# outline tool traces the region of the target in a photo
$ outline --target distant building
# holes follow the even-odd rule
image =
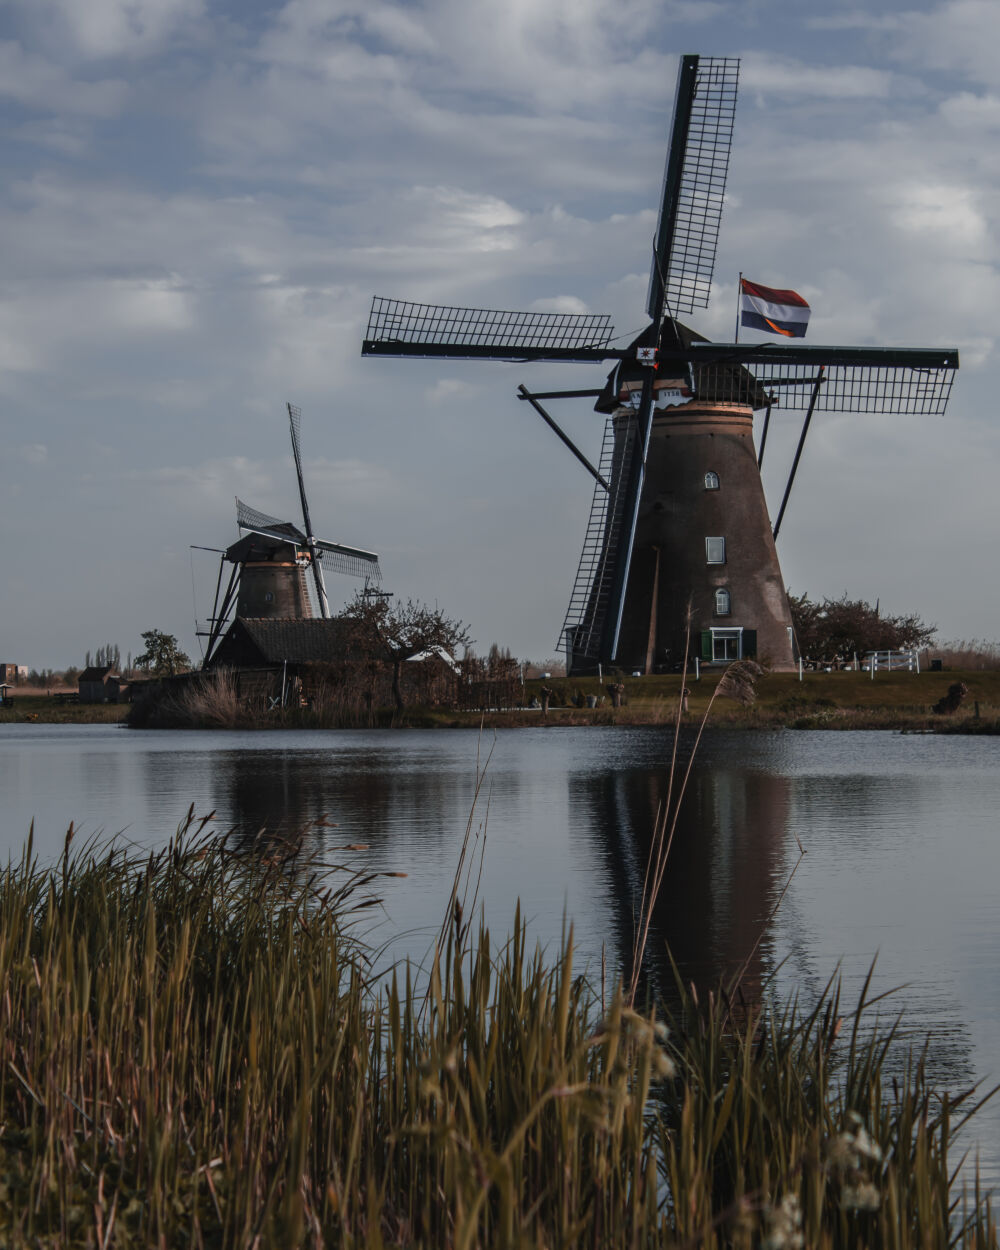
[[[99,703],[118,702],[121,689],[121,675],[115,672],[111,665],[88,667],[78,675],[79,699],[81,703]]]
[[[248,618],[240,616],[234,621],[218,646],[210,662],[210,668],[254,668],[287,664],[322,663],[340,662],[348,659],[347,629],[341,620],[312,618]]]
[[[388,659],[375,659],[358,651],[350,622],[340,618],[297,618],[275,619],[237,617],[212,655],[209,668],[234,671],[239,697],[301,698],[307,701],[331,697],[369,707],[389,706],[393,702],[392,665]],[[436,647],[403,663],[400,682],[401,692],[407,702],[454,705],[458,691],[458,664],[445,650]]]
[[[6,664],[0,663],[0,683],[5,683],[9,685],[16,685],[19,681],[27,677],[27,667],[14,664]]]

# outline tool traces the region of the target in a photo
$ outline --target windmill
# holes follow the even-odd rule
[[[643,673],[677,667],[692,631],[702,659],[712,664],[758,655],[779,669],[793,666],[795,649],[791,617],[775,544],[814,412],[944,413],[958,361],[955,350],[708,342],[676,318],[708,305],[731,149],[739,70],[738,58],[681,57],[647,296],[648,326],[626,347],[615,346],[609,316],[453,308],[375,297],[361,354],[517,361],[616,362],[603,389],[533,393],[521,384],[518,395],[541,415],[595,479],[594,495],[582,553],[559,643],[566,648],[569,672],[583,674],[611,664]],[[771,525],[760,475],[770,413],[774,406],[806,413],[776,523]],[[596,468],[543,408],[542,399],[595,397],[595,410],[607,416],[602,449]],[[753,415],[764,411],[759,452],[753,446]]]
[[[328,619],[330,612],[323,573],[323,564],[337,572],[364,578],[367,586],[380,584],[381,577],[377,553],[314,537],[304,482],[300,444],[301,410],[288,402],[287,409],[304,527],[255,510],[237,498],[237,525],[243,533],[238,541],[222,552],[212,615],[205,635],[209,639],[203,666],[208,667],[231,615],[252,618],[307,618],[313,616],[305,575],[311,568],[320,618]],[[232,567],[228,582],[223,592],[223,572],[228,562]]]

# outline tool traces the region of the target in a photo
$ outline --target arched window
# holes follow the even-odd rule
[[[718,474],[712,470],[705,473],[704,484],[704,490],[718,490],[720,487],[720,480]]]
[[[715,611],[717,616],[729,616],[731,609],[731,598],[729,590],[725,588],[718,588],[715,593]]]

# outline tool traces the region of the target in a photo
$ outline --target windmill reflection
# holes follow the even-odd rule
[[[669,996],[674,985],[671,956],[685,982],[693,982],[701,990],[714,989],[743,970],[742,991],[748,999],[757,997],[770,968],[770,945],[766,923],[786,875],[786,834],[791,788],[787,778],[716,763],[694,767],[679,814],[662,887],[654,908],[645,959],[651,990]],[[604,831],[606,868],[617,904],[615,941],[627,970],[636,932],[646,869],[658,808],[667,795],[667,772],[625,768],[584,779],[584,801],[595,827]]]
[[[417,762],[408,767],[398,760],[387,763],[384,751],[366,746],[344,750],[342,743],[337,751],[297,749],[220,753],[215,759],[212,777],[213,803],[243,842],[265,845],[268,834],[284,840],[304,833],[303,850],[320,854],[327,848],[362,842],[371,848],[367,858],[373,869],[394,870],[411,866],[400,861],[418,853],[423,860],[444,857],[450,874],[453,870],[450,830],[457,825],[444,814],[467,812],[475,779],[453,777]]]

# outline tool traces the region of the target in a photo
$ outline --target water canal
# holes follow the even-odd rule
[[[484,736],[465,730],[381,732],[130,732],[109,726],[4,725],[0,727],[0,850],[17,857],[33,819],[36,848],[44,858],[57,856],[71,819],[86,837],[103,830],[147,847],[165,843],[190,804],[222,830],[297,829],[324,816],[338,827],[315,829],[314,838],[369,844],[359,862],[408,877],[385,880],[384,906],[368,937],[392,955],[423,955],[439,923],[474,799],[478,764],[489,762],[473,825],[487,831],[481,894],[495,935],[509,930],[518,897],[535,938],[555,947],[566,919],[573,922],[580,955],[598,969],[603,946],[613,967],[629,948],[649,835],[664,786],[671,734],[654,728],[525,729]],[[1000,1079],[1000,739],[867,733],[711,732],[697,755],[656,917],[651,974],[667,983],[666,942],[685,976],[709,986],[747,963],[746,988],[757,993],[767,982],[810,999],[839,966],[850,1002],[876,956],[875,992],[903,986],[884,1008],[887,1017],[902,1009],[909,1040],[928,1038],[935,1079],[951,1089]],[[989,1105],[974,1126],[986,1180],[1000,1184],[1000,1107]],[[798,838],[807,852],[773,921],[767,919],[799,856]]]

